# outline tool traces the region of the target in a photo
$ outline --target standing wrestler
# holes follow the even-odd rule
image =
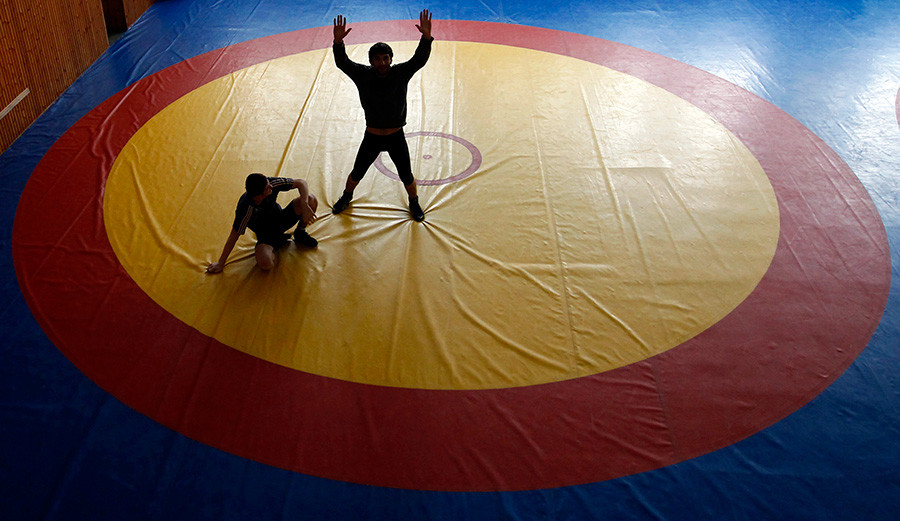
[[[291,236],[285,232],[296,224],[296,229],[293,234],[294,243],[311,248],[317,246],[318,242],[306,232],[305,227],[315,219],[315,213],[318,203],[316,197],[309,192],[306,180],[280,177],[267,177],[260,173],[252,173],[245,179],[245,192],[240,198],[237,204],[232,229],[218,261],[210,264],[206,269],[207,273],[220,273],[224,268],[225,263],[239,238],[249,227],[256,235],[255,258],[258,266],[266,272],[275,266],[275,251],[286,244]],[[297,188],[300,196],[293,199],[287,208],[282,208],[277,202],[277,193]]]
[[[412,58],[408,62],[392,65],[393,51],[386,43],[376,43],[369,50],[369,66],[351,61],[347,55],[343,39],[352,29],[346,28],[346,19],[340,15],[334,20],[334,38],[333,51],[337,67],[352,79],[358,90],[366,121],[366,129],[352,169],[347,179],[344,192],[332,208],[333,214],[339,214],[349,206],[355,188],[382,151],[387,151],[395,165],[409,197],[410,214],[415,221],[423,221],[425,216],[418,199],[416,182],[412,174],[409,151],[403,128],[406,123],[407,107],[407,85],[414,74],[425,65],[430,55],[433,39],[431,35],[431,15],[426,8],[420,14],[419,23],[416,27],[422,35]]]

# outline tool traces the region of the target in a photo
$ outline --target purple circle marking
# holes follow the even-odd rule
[[[482,155],[476,146],[470,142],[455,135],[438,132],[424,131],[426,132],[413,132],[406,134],[406,138],[422,136],[431,136],[449,139],[461,144],[469,151],[472,156],[472,160],[468,167],[462,172],[446,178],[429,180],[416,180],[416,184],[425,186],[447,184],[466,178],[476,172],[482,163]],[[386,167],[379,154],[374,163],[375,168],[380,172],[388,177],[396,180],[400,180],[399,176]],[[425,159],[432,159],[431,154],[423,156]]]
[[[895,110],[898,123],[899,126],[900,124],[900,89],[898,89],[898,90],[895,102]]]

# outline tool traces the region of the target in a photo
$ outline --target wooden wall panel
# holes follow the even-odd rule
[[[3,117],[0,121],[0,152],[20,133],[17,129],[24,129],[28,123],[27,113],[31,111],[23,106],[31,101],[27,97],[7,113],[7,108],[26,88],[25,68],[19,49],[19,43],[12,25],[12,8],[7,2],[0,2],[0,80],[0,113]]]
[[[108,43],[101,0],[84,0],[76,2],[65,0],[0,0],[0,64],[3,74],[0,89],[0,111],[26,88],[30,91],[29,95],[0,120],[0,151],[5,150],[14,139],[74,81],[107,47]]]
[[[123,0],[126,24],[130,27],[150,6],[155,0]]]

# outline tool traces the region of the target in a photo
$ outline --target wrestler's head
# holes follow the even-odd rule
[[[272,186],[269,182],[267,177],[260,173],[252,173],[245,179],[245,188],[247,193],[253,198],[254,204],[261,204],[265,198],[272,194]]]
[[[393,52],[390,46],[383,42],[378,42],[370,47],[369,52],[369,60],[371,65],[382,75],[386,74],[389,70],[392,62]]]
[[[260,173],[250,173],[245,180],[245,189],[249,196],[255,196],[262,195],[265,191],[268,184],[268,180],[266,176]]]

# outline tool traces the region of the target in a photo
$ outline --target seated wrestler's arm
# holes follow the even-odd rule
[[[211,274],[219,273],[223,271],[227,259],[239,239],[240,235],[236,230],[232,228],[218,261],[209,264],[206,269],[206,273]]]
[[[311,224],[315,219],[315,211],[309,206],[310,194],[307,182],[302,179],[294,179],[293,182],[292,187],[297,189],[300,195],[299,200],[300,216],[304,226]]]

